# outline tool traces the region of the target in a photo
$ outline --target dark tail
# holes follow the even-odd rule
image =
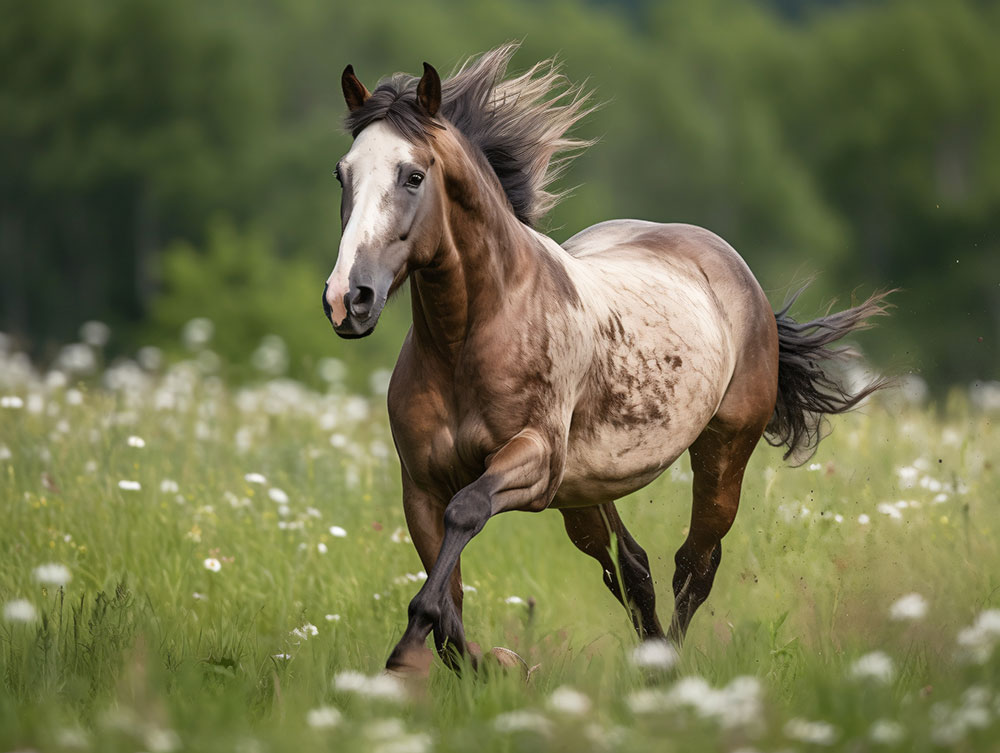
[[[860,305],[804,323],[798,323],[788,316],[788,311],[805,288],[803,286],[775,315],[778,329],[779,355],[778,394],[774,413],[766,428],[765,439],[773,446],[787,446],[784,459],[793,458],[793,464],[799,465],[812,456],[824,435],[825,415],[843,413],[849,411],[874,392],[890,384],[892,380],[880,376],[853,394],[840,378],[823,368],[823,362],[848,361],[858,358],[858,353],[849,347],[828,347],[849,333],[871,328],[870,317],[888,314],[887,296],[897,291],[877,292]]]

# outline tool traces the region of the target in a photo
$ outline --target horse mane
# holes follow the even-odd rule
[[[571,85],[559,71],[559,64],[554,58],[538,63],[521,75],[504,81],[507,65],[520,44],[510,43],[465,61],[454,74],[442,82],[442,100],[438,116],[450,122],[486,159],[498,178],[514,213],[521,222],[533,227],[566,193],[553,193],[547,189],[564,171],[573,157],[593,142],[568,137],[566,132],[595,108],[587,105],[592,94],[579,85]],[[372,122],[386,119],[406,138],[424,142],[433,129],[442,127],[416,104],[417,77],[398,73],[382,80],[362,106],[347,115],[346,126],[355,137]]]

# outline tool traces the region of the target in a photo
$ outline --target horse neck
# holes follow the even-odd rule
[[[481,168],[467,160],[456,170],[453,166],[446,174],[447,188],[441,190],[444,207],[441,240],[431,264],[414,272],[411,282],[414,334],[417,344],[435,352],[446,361],[451,362],[477,328],[486,325],[509,300],[532,262],[532,235],[514,216],[498,183],[491,175],[484,175]],[[449,196],[462,196],[461,202],[452,201]]]

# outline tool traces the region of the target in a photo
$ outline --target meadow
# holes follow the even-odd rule
[[[405,624],[406,606],[425,576],[405,532],[396,460],[384,407],[385,374],[374,374],[371,395],[349,394],[340,363],[325,361],[313,386],[276,377],[238,388],[217,377],[218,359],[206,349],[167,367],[150,351],[137,361],[102,365],[99,350],[84,345],[64,353],[59,370],[38,373],[23,355],[0,350],[0,751],[375,751],[380,752],[550,750],[580,751],[1000,750],[1000,516],[997,415],[959,391],[937,406],[915,405],[894,392],[832,422],[833,431],[806,466],[787,468],[778,450],[759,446],[747,471],[742,504],[710,599],[696,615],[683,650],[640,650],[625,612],[602,585],[599,566],[570,545],[557,512],[505,515],[491,521],[464,556],[466,632],[483,647],[507,646],[538,667],[526,683],[520,671],[490,666],[457,677],[436,661],[426,688],[408,687],[378,673]],[[690,505],[690,474],[684,457],[654,484],[618,505],[627,524],[651,556],[662,621],[669,619],[674,552],[683,539]]]

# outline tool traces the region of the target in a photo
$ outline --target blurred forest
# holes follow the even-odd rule
[[[522,0],[388,2],[327,0],[173,0],[0,0],[0,329],[43,360],[77,337],[81,322],[96,318],[112,325],[112,352],[131,353],[144,344],[180,350],[179,332],[194,316],[215,322],[214,351],[241,360],[270,334],[284,340],[290,374],[309,377],[322,357],[336,356],[357,369],[392,365],[410,315],[405,303],[390,305],[375,337],[348,343],[336,339],[319,306],[323,283],[335,263],[339,237],[339,190],[331,171],[348,147],[338,76],[349,62],[369,87],[394,70],[417,72],[425,59],[446,72],[466,57],[512,39],[524,41],[514,61],[518,71],[555,53],[572,81],[586,80],[604,106],[579,126],[578,135],[600,139],[570,169],[563,181],[574,193],[548,217],[547,230],[560,241],[594,222],[617,217],[692,222],[720,233],[743,254],[776,305],[798,281],[817,276],[798,313],[810,317],[836,296],[839,306],[878,287],[901,286],[893,316],[862,341],[876,364],[919,373],[936,388],[1000,373],[1000,3],[918,0],[894,2],[824,2],[708,0],[701,2]]]

